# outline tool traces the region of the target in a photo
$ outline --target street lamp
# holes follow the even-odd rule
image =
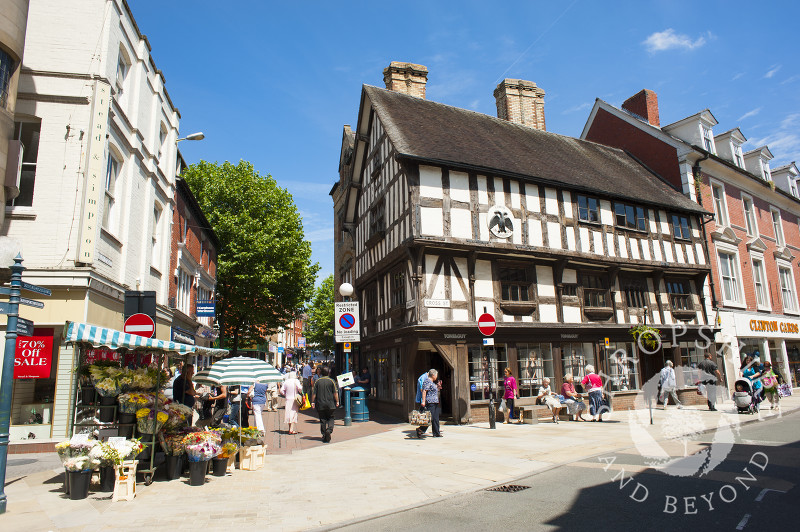
[[[175,141],[178,142],[185,140],[196,141],[203,140],[205,136],[203,132],[197,132],[178,139]]]
[[[344,390],[345,413],[344,424],[345,426],[349,426],[352,424],[350,404],[350,387],[345,385]],[[344,301],[349,301],[354,291],[353,286],[349,283],[344,283],[340,285],[339,290],[340,295],[344,298]],[[343,353],[345,361],[344,374],[350,372],[349,357],[349,353],[344,352],[343,348]]]

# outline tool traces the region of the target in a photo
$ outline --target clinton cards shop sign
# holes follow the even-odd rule
[[[14,372],[13,379],[42,378],[49,378],[51,374],[51,365],[53,350],[53,329],[48,330],[36,330],[32,337],[17,337]]]

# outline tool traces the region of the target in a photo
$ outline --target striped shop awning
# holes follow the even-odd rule
[[[246,385],[255,382],[279,382],[283,381],[283,375],[269,363],[261,360],[248,357],[235,357],[217,361],[208,369],[207,378],[211,381],[215,382],[221,385],[237,385],[241,384]]]
[[[66,343],[87,343],[97,347],[107,347],[111,349],[137,349],[176,353],[181,354],[193,354],[196,350],[195,346],[134,335],[115,330],[82,323],[67,321],[65,325],[62,341]]]

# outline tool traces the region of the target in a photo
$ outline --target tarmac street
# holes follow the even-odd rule
[[[307,445],[288,451],[285,446],[267,457],[266,467],[258,471],[239,471],[224,477],[209,477],[204,487],[190,487],[185,479],[138,485],[135,501],[111,503],[110,494],[91,493],[88,499],[72,502],[62,493],[63,473],[60,467],[7,476],[8,512],[0,518],[1,530],[115,530],[170,529],[230,530],[232,526],[262,526],[271,530],[301,530],[349,525],[363,528],[362,521],[408,509],[423,511],[434,502],[440,505],[456,504],[460,498],[501,483],[523,483],[536,486],[541,494],[545,475],[569,469],[569,476],[614,484],[612,477],[622,469],[628,474],[662,475],[674,481],[699,473],[712,480],[743,460],[742,444],[749,450],[774,448],[783,445],[767,432],[755,430],[759,421],[786,417],[797,424],[800,397],[784,398],[781,411],[762,410],[761,415],[737,415],[730,400],[719,407],[718,413],[699,407],[653,411],[653,426],[647,410],[612,412],[603,423],[577,422],[499,425],[493,431],[485,424],[443,426],[444,438],[415,439],[410,424],[375,423],[370,434],[351,438],[349,431],[369,432],[366,427],[336,425],[333,444],[315,444],[320,431],[312,418],[301,422],[300,429]],[[554,517],[571,508],[584,486],[578,482],[573,494],[547,499]],[[271,433],[281,434],[282,411],[267,414],[276,418]],[[518,494],[502,494],[500,508],[513,498]],[[598,461],[598,457],[617,456],[611,464]],[[565,527],[564,521],[551,523],[552,530]],[[446,522],[433,523],[438,528],[450,529]],[[589,500],[580,507],[596,508]]]

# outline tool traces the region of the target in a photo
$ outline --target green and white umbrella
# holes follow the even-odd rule
[[[263,383],[272,382],[283,382],[283,376],[280,372],[267,362],[249,357],[234,357],[221,360],[213,364],[208,370],[207,379],[219,385],[247,385],[254,382],[259,382]]]
[[[205,368],[195,373],[192,379],[195,383],[204,385],[213,386],[217,386],[220,384],[218,381],[214,380],[209,377],[210,368]]]

